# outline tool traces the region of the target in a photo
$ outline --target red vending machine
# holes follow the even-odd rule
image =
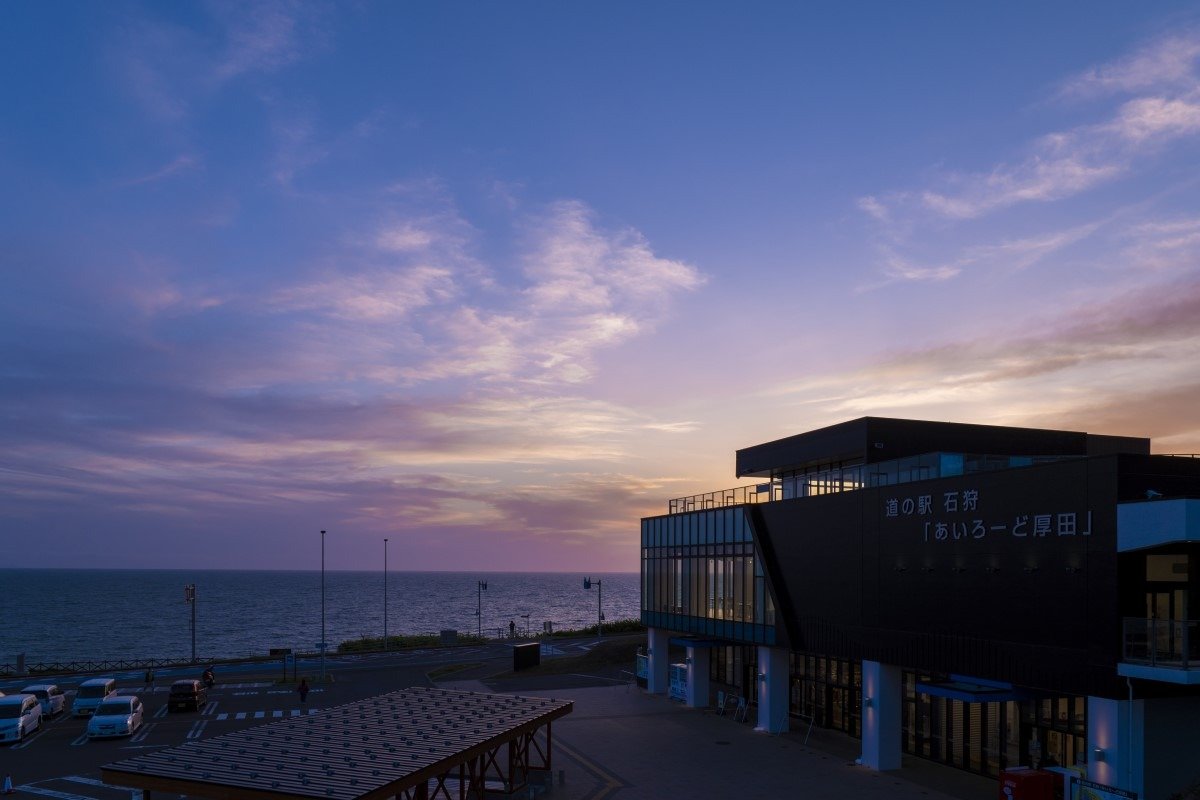
[[[1025,767],[1016,767],[1001,771],[999,782],[999,800],[1055,800],[1056,776],[1052,773]]]

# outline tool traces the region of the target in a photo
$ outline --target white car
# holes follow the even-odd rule
[[[143,705],[137,696],[112,696],[103,700],[96,709],[88,723],[87,737],[94,738],[132,735],[139,729],[143,722]]]
[[[9,742],[17,742],[30,732],[38,730],[41,725],[41,704],[35,696],[27,694],[18,694],[0,698],[0,741]]]
[[[53,684],[33,684],[22,689],[21,693],[35,695],[39,700],[42,707],[42,715],[46,717],[54,716],[64,711],[65,707],[66,696],[58,686]]]

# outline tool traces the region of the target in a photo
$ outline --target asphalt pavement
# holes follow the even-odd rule
[[[0,747],[0,774],[11,774],[15,789],[13,800],[141,800],[137,792],[102,784],[100,766],[155,749],[167,748],[412,686],[433,686],[572,699],[575,712],[553,724],[553,784],[543,796],[565,800],[636,800],[665,797],[812,798],[887,798],[891,800],[988,800],[995,796],[997,782],[908,757],[902,770],[880,774],[853,764],[859,742],[830,731],[814,731],[807,743],[802,732],[773,736],[755,732],[753,726],[646,693],[631,683],[627,665],[598,666],[579,672],[559,670],[553,674],[513,674],[511,649],[504,643],[368,655],[328,656],[325,662],[326,681],[320,681],[320,660],[301,661],[295,674],[309,677],[313,690],[302,708],[292,675],[283,676],[281,662],[248,665],[216,664],[217,686],[210,692],[207,705],[198,712],[167,712],[166,705],[169,683],[179,677],[198,677],[201,668],[158,670],[155,692],[144,692],[142,670],[117,673],[120,694],[138,694],[146,708],[146,725],[131,738],[87,741],[85,720],[62,715],[19,744]],[[58,683],[69,695],[86,675],[2,680],[0,691],[11,693],[30,683]],[[563,658],[590,648],[594,641],[555,642],[543,650],[543,659]]]

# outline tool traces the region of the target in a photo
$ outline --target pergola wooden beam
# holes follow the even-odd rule
[[[458,780],[460,797],[482,796],[487,781],[499,781],[508,794],[525,787],[530,770],[550,770],[551,722],[573,711],[573,702],[415,687],[399,691],[149,754],[103,766],[100,774],[105,783],[139,789],[146,793],[162,791],[217,800],[385,800],[397,797],[431,797],[426,788],[431,780],[437,780],[434,795],[449,796],[446,780]],[[542,764],[531,765],[530,750],[542,756]],[[544,753],[538,735],[544,734]]]

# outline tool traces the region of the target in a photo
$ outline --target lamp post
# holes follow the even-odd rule
[[[388,608],[387,603],[388,599],[387,588],[387,562],[388,538],[384,538],[384,594],[383,598],[384,620],[383,648],[386,653],[388,647]]]
[[[321,637],[320,644],[321,666],[321,681],[325,682],[325,652],[327,644],[326,639],[325,594],[325,539],[326,531],[321,529]]]
[[[598,638],[602,638],[602,624],[604,617],[602,610],[602,581],[598,579],[594,580],[590,578],[584,578],[583,584],[585,589],[590,589],[594,583],[598,591],[598,622],[597,626]]]
[[[477,618],[477,634],[479,638],[482,638],[482,627],[481,623],[482,619],[481,614],[481,599],[482,591],[487,589],[487,581],[477,581],[477,610],[476,614]]]
[[[196,638],[195,634],[196,622],[196,604],[195,584],[189,584],[184,586],[185,601],[191,608],[191,660],[193,664],[197,662],[196,655]]]

